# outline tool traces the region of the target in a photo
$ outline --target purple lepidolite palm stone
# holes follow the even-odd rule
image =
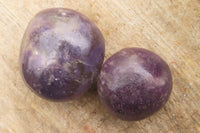
[[[107,60],[103,66],[99,77],[98,84],[98,92],[100,96],[101,101],[110,112],[115,115],[124,120],[129,120],[127,121],[136,120],[140,120],[147,117],[151,115],[160,109],[167,101],[170,95],[172,88],[172,78],[170,70],[166,62],[157,55],[147,50],[140,48],[127,48],[118,52],[112,56]]]
[[[100,31],[95,24],[83,15],[75,11],[69,9],[59,8],[54,8],[50,9],[47,9],[40,12],[35,16],[29,24],[24,35],[21,47],[20,56],[20,67],[22,75],[25,81],[32,90],[41,97],[46,98],[52,100],[68,100],[73,99],[79,97],[90,88],[92,84],[96,82],[99,73],[103,62],[104,57],[105,49],[104,39]]]

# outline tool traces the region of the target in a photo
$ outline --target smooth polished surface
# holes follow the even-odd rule
[[[199,92],[200,80],[200,18],[199,14],[200,10],[200,4],[199,0],[0,0],[0,95],[0,132],[5,133],[77,133],[172,133],[198,133],[200,130],[200,90]],[[147,119],[135,122],[129,122],[123,121],[109,114],[100,101],[96,91],[90,91],[79,99],[62,103],[50,102],[39,97],[30,91],[24,83],[21,77],[18,64],[20,47],[21,41],[25,30],[28,24],[35,14],[44,9],[54,7],[61,7],[73,9],[85,15],[98,26],[104,36],[106,45],[105,60],[118,51],[127,47],[138,47],[145,48],[156,53],[166,61],[170,68],[173,78],[173,88],[169,100],[162,109]]]
[[[98,92],[100,96],[102,102],[109,111],[120,118],[124,120],[132,121],[133,120],[140,120],[145,118],[151,115],[163,107],[170,95],[172,88],[172,77],[171,72],[168,66],[164,60],[154,53],[145,49],[139,48],[126,48],[121,50],[109,58],[104,64],[101,71],[98,82]]]
[[[97,27],[87,18],[81,14],[75,11],[67,9],[61,8],[53,8],[42,11],[35,16],[28,26],[23,38],[20,55],[20,68],[25,81],[36,94],[45,98],[53,100],[67,100],[79,97],[87,91],[96,81],[104,58],[105,48],[104,39],[101,33]]]

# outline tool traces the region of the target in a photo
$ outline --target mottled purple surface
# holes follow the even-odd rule
[[[32,90],[37,94],[45,98],[55,100],[66,100],[73,99],[80,96],[89,89],[94,82],[96,82],[99,73],[103,62],[105,50],[104,38],[98,28],[87,18],[81,14],[72,10],[60,8],[55,8],[53,9],[47,9],[37,14],[29,24],[24,35],[21,48],[20,57],[20,67],[22,75],[25,81]]]
[[[165,104],[169,97],[172,89],[172,78],[170,70],[168,66],[164,60],[163,60],[157,55],[147,50],[139,48],[127,48],[118,52],[112,56],[107,60],[103,66],[99,77],[98,84],[98,91],[100,98],[102,102],[109,111],[113,114],[117,116],[121,119],[130,121],[133,120],[140,120],[147,117],[151,115],[157,111]]]

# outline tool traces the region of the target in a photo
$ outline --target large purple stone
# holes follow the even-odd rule
[[[87,18],[83,15],[75,11],[67,9],[61,8],[53,8],[51,9],[47,9],[38,13],[29,24],[24,35],[21,48],[20,57],[20,67],[22,75],[25,81],[32,90],[38,95],[48,99],[55,100],[66,100],[73,99],[79,97],[91,87],[96,81],[100,71],[103,62],[105,50],[104,38],[98,28]]]
[[[157,111],[165,104],[169,97],[172,89],[172,78],[170,70],[166,62],[157,55],[147,50],[140,48],[127,48],[118,52],[112,56],[107,60],[103,66],[99,77],[98,84],[98,92],[100,96],[101,101],[110,112],[123,120],[129,120],[127,121],[136,120],[140,120],[147,117],[151,115]]]

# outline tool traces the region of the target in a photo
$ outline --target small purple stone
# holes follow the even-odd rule
[[[170,70],[166,62],[157,55],[147,50],[140,48],[127,48],[118,52],[112,56],[107,60],[103,66],[99,77],[98,84],[98,92],[100,96],[101,101],[110,112],[118,117],[123,120],[132,121],[140,120],[145,118],[151,115],[157,111],[162,108],[169,98],[172,88],[172,78]]]
[[[69,9],[59,8],[54,8],[50,9],[47,9],[38,13],[29,24],[24,35],[21,47],[20,56],[20,67],[22,75],[25,81],[32,90],[41,97],[46,98],[52,100],[66,100],[73,99],[79,97],[87,91],[96,81],[100,71],[103,61],[104,57],[105,49],[104,39],[100,31],[95,24],[83,15],[75,11]]]

